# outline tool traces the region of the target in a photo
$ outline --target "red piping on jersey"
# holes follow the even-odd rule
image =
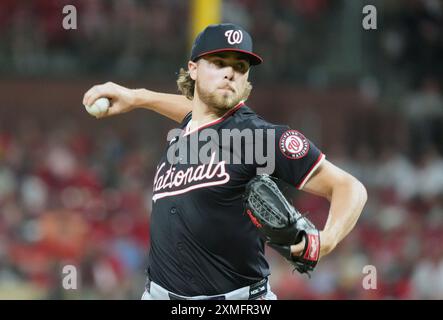
[[[306,177],[308,177],[311,173],[314,168],[316,168],[317,164],[324,158],[324,154],[322,153],[320,153],[320,154],[316,161],[315,162],[308,171],[303,177],[300,182],[296,186],[297,189],[301,188],[299,187],[304,184]]]
[[[210,122],[194,129],[190,131],[185,133],[184,136],[186,136],[194,132],[208,127],[214,125],[223,121],[230,116],[241,107],[245,104],[244,103],[242,100],[240,103],[227,112],[221,117]]]

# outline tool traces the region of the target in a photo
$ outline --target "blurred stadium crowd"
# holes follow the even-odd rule
[[[349,88],[358,93],[362,105],[347,105],[340,117],[348,120],[336,131],[314,135],[315,141],[331,161],[352,173],[368,187],[369,201],[356,228],[336,250],[322,261],[311,280],[292,273],[288,264],[269,249],[267,253],[272,265],[271,285],[280,299],[443,299],[443,134],[443,4],[437,0],[374,1],[379,13],[379,30],[368,32],[354,26],[360,26],[362,1],[292,0],[266,1],[224,1],[224,20],[242,24],[254,34],[256,50],[264,56],[265,64],[252,73],[253,83],[259,88],[275,82],[302,88],[306,86],[315,92],[333,92],[334,88]],[[153,173],[159,153],[163,147],[163,136],[172,124],[145,113],[134,123],[124,120],[118,122],[91,122],[81,109],[79,95],[77,113],[40,112],[40,106],[35,106],[30,113],[15,110],[13,105],[0,105],[0,298],[109,299],[139,299],[143,290],[145,262],[149,245],[149,219]],[[171,93],[176,72],[187,60],[188,2],[176,0],[159,1],[113,0],[74,1],[78,11],[78,30],[67,32],[60,27],[62,1],[43,0],[29,1],[1,0],[0,5],[0,71],[3,79],[86,79],[92,77],[152,83],[156,80],[169,81]],[[328,204],[322,199],[297,192],[293,202],[308,212],[317,224],[323,224]],[[287,123],[287,119],[296,119],[299,111],[290,105],[279,116],[265,104],[275,98],[271,90],[267,99],[254,100],[254,90],[251,99],[264,117]],[[327,123],[332,111],[324,105],[322,110],[311,109],[317,120],[307,124],[294,120],[290,125],[307,129],[307,135],[315,131],[311,126]],[[78,290],[64,290],[62,286],[62,267],[70,264],[77,267],[79,279]],[[377,290],[363,290],[364,265],[375,265],[377,272]],[[324,135],[340,137],[331,142]],[[44,106],[45,110],[58,107]]]

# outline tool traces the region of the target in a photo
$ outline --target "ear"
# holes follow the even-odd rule
[[[192,61],[189,61],[188,64],[188,68],[191,79],[195,81],[197,78],[197,63]]]

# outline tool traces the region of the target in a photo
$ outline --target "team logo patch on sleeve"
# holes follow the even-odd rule
[[[299,132],[295,130],[288,130],[283,133],[281,137],[279,142],[279,146],[281,151],[287,158],[294,159],[298,159],[302,158],[308,154],[309,148],[309,143],[307,139]]]

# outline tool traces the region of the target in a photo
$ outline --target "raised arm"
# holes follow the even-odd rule
[[[83,101],[83,105],[88,106],[92,105],[98,98],[105,97],[110,99],[111,106],[106,113],[96,118],[102,118],[128,112],[134,109],[143,108],[156,112],[177,122],[181,122],[187,113],[192,110],[191,101],[182,95],[171,94],[155,92],[147,89],[130,89],[108,81],[107,83],[93,86],[84,94]]]
[[[353,176],[325,160],[305,185],[302,190],[316,195],[324,197],[330,201],[330,208],[328,218],[325,227],[320,233],[320,257],[330,253],[349,233],[354,227],[362,211],[367,199],[367,193],[365,187]],[[291,246],[292,255],[299,255],[304,247],[304,242]]]

